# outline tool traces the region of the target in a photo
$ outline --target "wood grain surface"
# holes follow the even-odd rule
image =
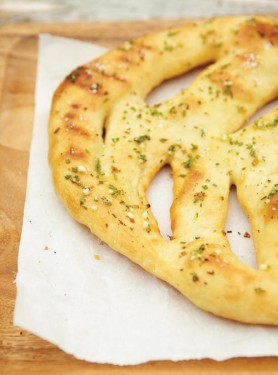
[[[30,143],[32,130],[34,106],[34,93],[36,74],[37,50],[38,34],[42,32],[66,36],[88,41],[107,46],[116,45],[122,41],[147,33],[182,23],[182,20],[159,21],[121,22],[88,22],[65,24],[51,24],[27,23],[6,25],[0,28],[0,190],[0,350],[0,374],[94,374],[169,374],[250,374],[278,374],[278,358],[240,358],[219,362],[210,360],[173,362],[169,361],[157,361],[135,366],[125,366],[99,365],[80,361],[66,354],[53,345],[25,331],[13,326],[12,322],[16,288],[14,282],[17,270],[17,256],[22,223]]]

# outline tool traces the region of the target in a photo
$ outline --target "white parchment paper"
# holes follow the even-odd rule
[[[198,309],[171,287],[160,281],[112,250],[71,218],[54,193],[47,157],[48,148],[47,125],[52,94],[58,84],[73,68],[90,60],[103,52],[104,48],[73,40],[45,35],[40,37],[36,93],[35,119],[29,169],[23,229],[18,260],[17,293],[14,323],[57,345],[62,349],[78,358],[99,363],[135,364],[151,360],[176,360],[210,358],[221,360],[238,356],[278,355],[278,329],[273,327],[248,326],[215,317]],[[230,200],[230,210],[226,228],[233,231],[229,236],[232,245],[241,259],[250,265],[255,266],[252,239],[243,238],[244,231],[250,231],[247,219],[239,207],[233,191]],[[149,198],[164,236],[171,233],[166,212],[172,201],[170,173],[166,168],[155,178],[149,192]],[[175,94],[191,80],[196,72],[179,80],[173,80],[151,94],[147,101],[153,103]],[[166,202],[158,200],[162,192]]]

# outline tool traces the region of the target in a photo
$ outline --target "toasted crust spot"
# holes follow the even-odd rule
[[[278,192],[275,194],[274,194],[267,206],[267,213],[269,218],[272,219],[277,219],[278,217]]]
[[[85,157],[85,153],[77,148],[73,146],[70,146],[69,150],[67,151],[66,156],[69,156],[73,158],[74,159],[81,159]]]
[[[73,122],[68,122],[66,126],[66,129],[72,132],[74,132],[81,136],[88,137],[91,135],[83,128],[74,124]]]

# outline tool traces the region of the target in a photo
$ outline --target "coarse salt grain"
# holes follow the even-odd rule
[[[131,212],[127,212],[126,216],[130,218],[131,219],[135,218],[134,217],[134,214]]]

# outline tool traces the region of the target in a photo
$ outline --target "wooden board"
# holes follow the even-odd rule
[[[158,30],[185,22],[180,20],[170,21],[115,22],[88,22],[65,24],[13,24],[0,27],[0,193],[0,354],[0,374],[7,374],[74,374],[164,374],[168,373],[175,374],[256,374],[262,373],[278,374],[278,358],[241,358],[218,362],[210,360],[173,362],[169,361],[157,361],[135,366],[117,367],[119,366],[93,364],[78,360],[66,354],[53,345],[25,331],[13,326],[12,322],[16,288],[14,282],[17,269],[17,256],[21,230],[30,144],[33,120],[38,34],[44,32],[76,38],[108,46],[113,46],[123,41],[149,32]]]

